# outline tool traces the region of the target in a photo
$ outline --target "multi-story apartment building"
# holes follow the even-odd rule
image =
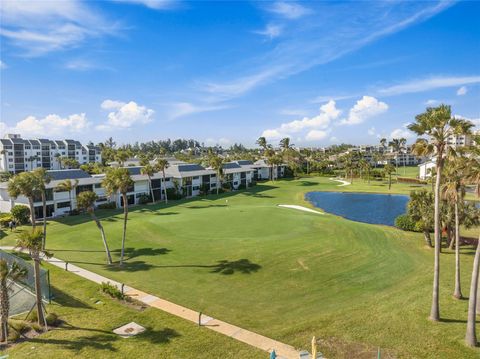
[[[4,139],[0,139],[0,172],[6,172],[17,173],[31,170],[42,167],[48,170],[61,169],[59,157],[66,157],[75,160],[82,164],[97,162],[101,162],[101,151],[99,147],[92,144],[84,145],[77,141],[67,139],[63,140],[35,139],[22,139],[20,135],[16,134],[7,134]]]
[[[196,164],[178,163],[171,163],[165,171],[165,181],[162,173],[158,172],[151,176],[151,182],[146,175],[141,174],[141,166],[126,167],[134,183],[132,187],[128,189],[127,196],[128,205],[133,205],[141,203],[141,197],[150,196],[152,191],[156,200],[164,199],[164,193],[170,189],[185,197],[192,197],[200,195],[202,191],[209,191],[214,193],[218,185],[227,186],[233,190],[251,187],[256,179],[268,179],[270,171],[268,165],[263,162],[255,163],[248,161],[237,161],[223,164],[223,179],[219,179],[214,170]],[[77,207],[76,202],[77,195],[84,191],[93,191],[98,195],[97,205],[108,202],[115,202],[117,207],[123,207],[122,196],[118,193],[111,196],[107,195],[102,185],[105,174],[91,175],[80,169],[69,169],[65,170],[51,170],[47,172],[52,180],[46,186],[46,201],[47,206],[46,213],[47,217],[54,217],[64,215]],[[9,212],[15,204],[28,205],[28,199],[22,196],[11,198],[8,193],[8,182],[0,183],[0,212]],[[66,179],[78,181],[71,193],[57,190],[59,184]],[[34,208],[37,219],[43,218],[43,208],[40,196],[34,199]],[[275,166],[275,177],[284,176],[284,166]]]

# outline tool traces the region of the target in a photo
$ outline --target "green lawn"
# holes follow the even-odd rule
[[[63,327],[53,330],[10,348],[7,352],[11,358],[171,358],[265,358],[265,353],[252,347],[158,310],[150,307],[142,311],[125,305],[102,294],[98,285],[52,266],[48,265],[54,292],[55,300],[46,310],[56,312],[65,323]],[[147,328],[146,332],[136,337],[124,339],[112,333],[112,330],[133,321]]]
[[[311,337],[315,335],[324,342],[320,350],[330,357],[361,357],[360,352],[370,359],[378,346],[402,358],[471,358],[480,356],[480,351],[466,348],[463,343],[468,302],[452,299],[454,255],[447,251],[442,255],[441,306],[443,322],[433,323],[427,320],[430,308],[433,261],[433,251],[424,247],[421,236],[387,227],[352,222],[332,215],[319,215],[277,207],[277,203],[308,205],[303,198],[304,192],[318,190],[388,192],[388,184],[377,182],[371,184],[358,180],[351,186],[341,187],[326,178],[309,177],[297,180],[286,180],[261,184],[248,191],[180,202],[132,208],[129,219],[127,237],[127,263],[121,271],[117,266],[105,266],[100,233],[87,216],[77,216],[51,222],[48,227],[48,247],[56,256],[127,284],[221,319],[302,348],[308,348]],[[121,239],[122,213],[117,211],[100,211],[110,245],[117,260]],[[464,294],[468,296],[473,248],[462,248],[462,282]],[[394,184],[391,193],[408,193],[415,185]],[[13,244],[12,235],[0,243]]]

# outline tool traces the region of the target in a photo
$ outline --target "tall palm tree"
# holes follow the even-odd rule
[[[435,108],[429,108],[423,113],[416,116],[416,122],[409,124],[408,128],[419,136],[430,135],[430,142],[422,139],[417,140],[413,148],[413,153],[420,156],[436,156],[436,174],[434,212],[434,227],[435,247],[434,274],[432,300],[430,319],[436,321],[440,321],[439,294],[440,256],[441,237],[440,218],[440,190],[445,156],[449,149],[447,142],[448,136],[452,134],[463,134],[470,133],[473,124],[468,121],[452,117],[450,106],[445,105],[441,105]]]
[[[101,223],[98,219],[95,214],[95,203],[98,198],[95,192],[89,191],[85,191],[80,193],[77,197],[77,202],[78,208],[85,210],[91,215],[92,219],[95,223],[100,231],[106,254],[107,258],[108,264],[112,264],[111,256],[106,238],[103,227]]]
[[[294,145],[290,143],[290,138],[288,137],[286,137],[280,140],[280,146],[284,151],[289,149]]]
[[[28,199],[30,210],[31,222],[34,230],[36,226],[35,212],[34,205],[34,199],[38,192],[40,185],[38,177],[32,172],[23,172],[16,175],[9,180],[8,185],[8,193],[12,199],[17,199],[21,194]]]
[[[479,287],[478,283],[479,279],[480,263],[480,235],[479,238],[477,248],[475,254],[473,265],[470,289],[466,335],[466,344],[473,347],[477,345],[476,328],[476,317],[477,313],[480,313],[480,304],[478,300],[479,291]],[[475,143],[477,144],[470,149],[472,156],[469,157],[467,166],[468,170],[466,180],[475,186],[477,196],[480,196],[480,136],[475,136]]]
[[[39,191],[41,195],[42,202],[43,218],[43,235],[42,250],[45,250],[47,231],[47,216],[46,193],[46,186],[50,183],[51,179],[47,172],[44,168],[38,168],[33,171],[34,174],[38,176]]]
[[[264,150],[266,150],[268,145],[267,144],[266,138],[262,136],[257,139],[256,144],[257,144]]]
[[[389,163],[384,166],[383,171],[388,178],[389,182],[389,190],[391,189],[392,177],[392,173],[395,173],[396,171],[395,167]]]
[[[152,198],[152,202],[155,203],[155,199],[154,192],[153,190],[151,177],[155,174],[155,167],[148,163],[141,168],[141,174],[146,175],[148,179],[150,191]]]
[[[74,191],[78,185],[79,181],[78,179],[73,180],[73,182],[71,179],[67,179],[59,183],[55,189],[59,192],[68,192],[69,196],[70,210],[73,210],[74,208],[72,201],[72,191]]]
[[[216,192],[218,196],[219,193],[219,187],[220,187],[222,183],[223,173],[223,159],[217,155],[212,155],[209,160],[209,164],[212,169],[215,170],[217,179],[216,188]]]
[[[389,146],[391,146],[393,150],[396,155],[396,159],[395,164],[397,174],[398,172],[398,158],[402,150],[404,150],[406,142],[406,139],[404,138],[393,138],[392,141],[389,142]]]
[[[270,180],[274,181],[274,164],[271,162],[275,162],[275,160],[274,158],[276,154],[275,150],[269,145],[267,145],[267,146],[264,150],[264,154],[266,158],[267,162],[270,166],[269,173],[270,171]]]
[[[465,196],[465,187],[463,183],[463,172],[465,168],[461,157],[456,157],[452,156],[447,159],[445,166],[444,181],[442,188],[442,196],[449,202],[453,204],[454,208],[455,236],[455,287],[453,296],[458,299],[462,298],[460,279],[460,254],[459,250],[460,244],[460,230],[459,207]]]
[[[120,262],[120,265],[123,265],[127,225],[128,215],[128,202],[127,193],[129,188],[134,185],[134,182],[130,176],[129,172],[127,168],[111,168],[106,174],[102,184],[106,191],[110,195],[115,195],[119,192],[121,194],[123,202],[124,216],[122,243]]]
[[[5,259],[0,259],[0,344],[6,341],[8,337],[8,320],[10,308],[10,294],[12,291],[12,287],[16,281],[23,279],[28,273],[26,268],[22,267],[15,261],[13,261],[10,267]]]
[[[156,170],[162,172],[163,181],[162,185],[164,193],[165,201],[165,203],[168,203],[168,201],[166,189],[166,178],[165,171],[169,166],[169,164],[167,160],[165,159],[157,159],[155,164]]]
[[[40,255],[42,251],[42,247],[43,235],[42,231],[38,230],[33,230],[32,232],[26,231],[20,233],[17,240],[16,244],[16,248],[23,250],[28,252],[30,256],[34,263],[34,273],[37,316],[39,326],[43,326],[45,322],[43,308],[42,303],[42,299],[40,277],[40,262],[41,260]]]

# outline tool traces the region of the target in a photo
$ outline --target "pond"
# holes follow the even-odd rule
[[[393,226],[396,217],[406,212],[406,207],[409,200],[409,195],[383,194],[359,193],[331,192],[310,192],[306,194],[305,198],[316,207],[320,208],[327,212],[355,221],[373,224],[380,224]]]

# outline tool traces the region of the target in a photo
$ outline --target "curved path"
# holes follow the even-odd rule
[[[286,205],[280,204],[279,207],[285,208],[289,208],[303,211],[313,213],[324,215],[326,213],[321,212],[305,207],[297,205]]]
[[[44,257],[43,260],[51,264],[94,282],[100,284],[103,282],[108,282],[116,287],[128,296],[145,304],[197,324],[200,322],[202,326],[265,351],[271,353],[274,349],[278,359],[298,359],[301,353],[289,345],[225,322],[176,304],[153,295],[146,293],[113,280],[64,261],[53,257],[48,258]],[[0,246],[0,250],[14,250],[13,246]]]
[[[341,184],[337,186],[344,186],[351,185],[351,182],[350,182],[343,180],[342,180],[338,178],[328,178],[333,181],[340,182]]]

